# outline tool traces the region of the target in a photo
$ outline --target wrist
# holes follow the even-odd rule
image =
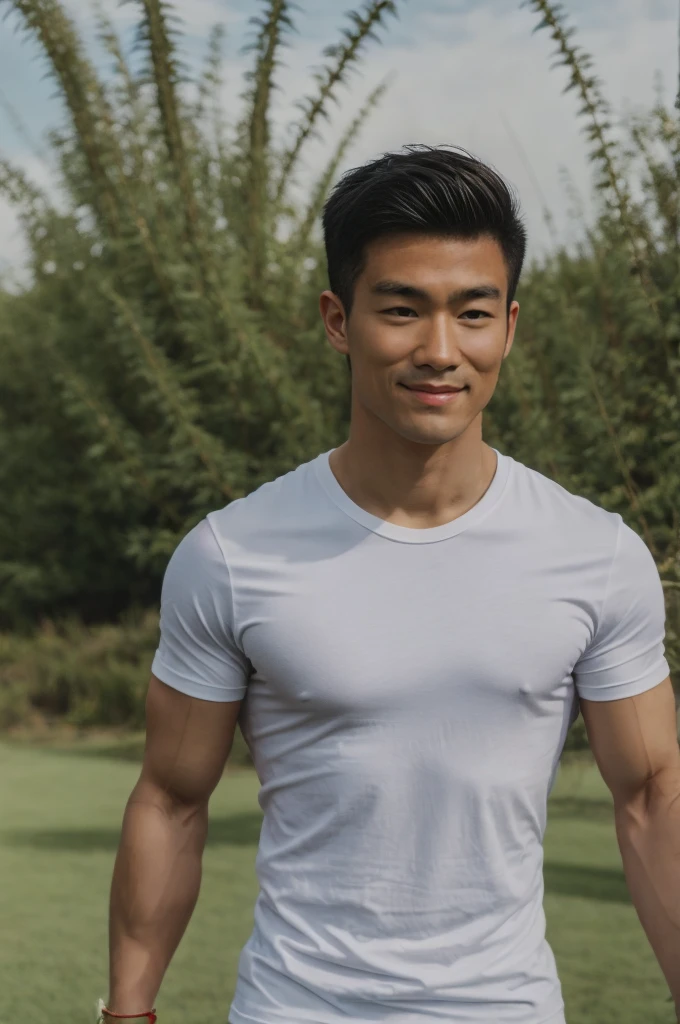
[[[145,1006],[141,1009],[142,1004],[139,1000],[134,1007],[128,1006],[126,1002],[118,1003],[112,1002],[111,1008],[100,998],[97,1004],[97,1024],[131,1024],[155,1024],[157,1017],[154,1007]]]
[[[109,1013],[105,1010],[101,1010],[96,1024],[154,1024],[158,1019],[154,1009],[150,1009],[145,1012],[130,1014],[113,1014]]]

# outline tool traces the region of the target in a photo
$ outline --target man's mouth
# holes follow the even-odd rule
[[[408,390],[418,399],[425,404],[433,406],[436,405],[442,405],[455,400],[458,396],[468,390],[468,386],[455,387],[450,385],[438,385],[424,384],[412,385],[402,384],[402,386]]]

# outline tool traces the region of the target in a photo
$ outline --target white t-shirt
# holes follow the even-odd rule
[[[545,938],[542,868],[546,805],[568,729],[578,714],[578,698],[613,700],[641,693],[665,680],[663,590],[647,545],[620,518],[500,452],[492,484],[475,507],[450,523],[425,530],[390,524],[358,507],[344,492],[330,469],[327,452],[207,517],[182,540],[169,562],[162,590],[161,641],[151,669],[160,680],[194,697],[215,701],[244,700],[243,728],[261,784],[259,802],[264,814],[256,866],[260,889],[254,912],[254,930],[242,951],[229,1024],[424,1024],[564,1024],[564,1005],[553,952]]]

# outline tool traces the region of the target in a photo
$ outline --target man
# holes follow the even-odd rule
[[[178,546],[167,568],[162,594],[161,641],[154,660],[147,704],[147,747],[142,772],[126,810],[111,897],[111,973],[107,1021],[150,1008],[197,900],[210,795],[221,776],[239,720],[257,768],[264,819],[256,865],[260,886],[252,935],[242,951],[229,1024],[338,1024],[343,1023],[564,1024],[564,1004],[543,914],[542,844],[548,798],[568,729],[582,708],[594,754],[615,801],[617,833],[634,902],[677,1003],[680,999],[679,885],[680,762],[669,668],[664,655],[664,601],[657,569],[647,546],[623,520],[482,442],[482,416],[513,342],[519,307],[514,298],[526,246],[514,196],[492,168],[451,148],[409,147],[345,174],[326,203],[324,225],[330,286],[319,299],[329,344],[351,361],[351,424],[348,441],[206,517]]]

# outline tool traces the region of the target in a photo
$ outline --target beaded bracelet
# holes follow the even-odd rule
[[[107,1009],[102,999],[99,999],[97,1006],[98,1017],[97,1024],[108,1024],[104,1017],[104,1011],[110,1017],[116,1019],[139,1019],[146,1018],[149,1024],[155,1024],[157,1017],[155,1008],[136,1014],[119,1014]]]

